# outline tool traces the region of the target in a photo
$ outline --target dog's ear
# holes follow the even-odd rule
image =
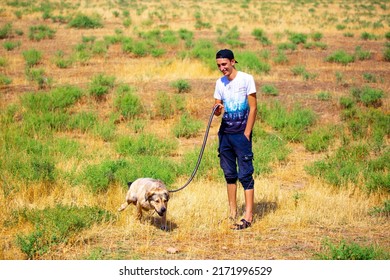
[[[168,191],[164,193],[165,195],[166,202],[167,201],[169,201],[170,197],[169,192]]]
[[[149,190],[149,191],[145,193],[145,201],[150,201],[152,197],[155,193],[154,190]]]

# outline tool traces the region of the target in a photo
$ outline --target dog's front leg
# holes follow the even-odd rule
[[[137,207],[137,219],[140,220],[141,220],[142,216],[142,208],[141,204],[137,202],[136,209]]]

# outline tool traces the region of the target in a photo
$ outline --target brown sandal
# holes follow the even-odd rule
[[[234,224],[234,228],[232,229],[236,230],[240,230],[245,229],[251,226],[251,222],[246,221],[245,219],[241,219],[242,224]]]

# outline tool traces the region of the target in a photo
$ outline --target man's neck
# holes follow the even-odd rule
[[[237,76],[237,72],[239,72],[234,68],[232,72],[228,77],[227,75],[228,80],[231,81]]]

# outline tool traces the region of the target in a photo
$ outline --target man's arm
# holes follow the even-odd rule
[[[247,138],[248,140],[250,139],[250,135],[254,126],[255,121],[257,112],[257,102],[256,93],[253,93],[248,96],[248,101],[249,107],[250,109],[246,127],[244,134]]]

